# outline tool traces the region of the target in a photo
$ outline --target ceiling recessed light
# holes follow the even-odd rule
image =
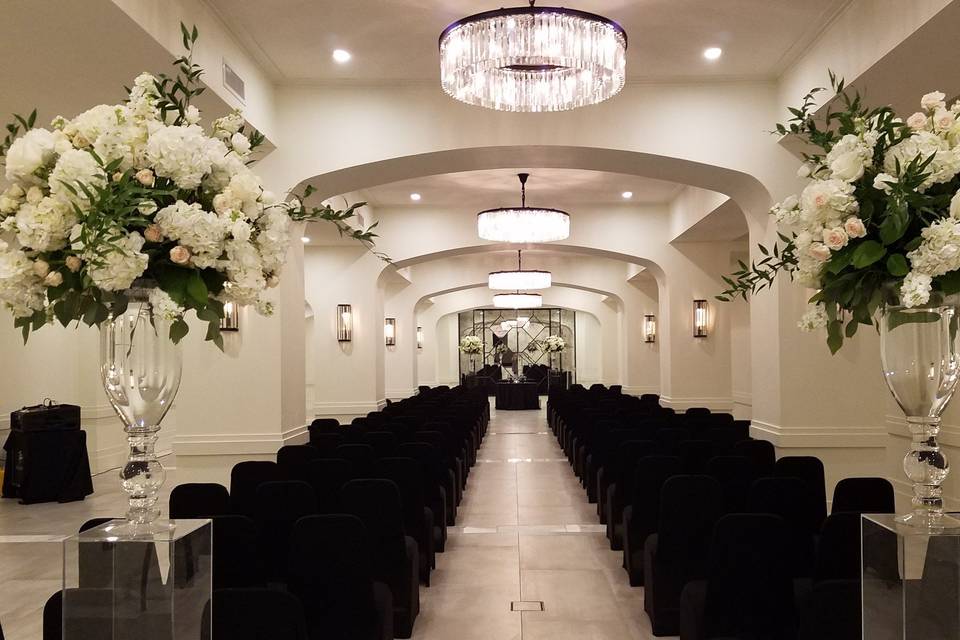
[[[306,236],[302,236],[301,239],[301,241],[305,244],[309,243],[311,240],[310,238]]]
[[[624,191],[621,196],[625,199],[629,199],[633,197],[633,192],[631,191]]]
[[[410,199],[413,201],[420,201],[421,199],[421,194],[415,192],[410,194]]]
[[[711,60],[716,60],[720,58],[722,54],[722,49],[718,47],[711,47],[704,50],[703,55],[706,59]]]
[[[335,49],[332,54],[333,59],[338,63],[342,64],[348,62],[352,57],[351,53],[343,49]]]

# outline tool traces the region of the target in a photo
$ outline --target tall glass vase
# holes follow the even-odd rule
[[[156,454],[156,444],[161,421],[169,410],[178,391],[181,379],[182,361],[180,349],[169,337],[170,322],[154,314],[147,287],[137,287],[127,291],[130,302],[126,312],[102,324],[100,337],[101,379],[109,402],[123,423],[127,436],[129,451],[128,459],[120,471],[121,487],[128,496],[128,522],[131,527],[143,530],[164,525],[157,522],[161,511],[157,505],[160,490],[164,482],[165,472]]]
[[[896,306],[887,307],[880,316],[881,356],[884,379],[897,402],[905,414],[912,440],[911,449],[903,459],[903,469],[913,485],[912,513],[898,517],[898,521],[915,526],[936,529],[948,526],[960,526],[960,522],[943,514],[942,485],[949,472],[949,464],[938,443],[941,415],[955,392],[960,375],[960,341],[958,337],[958,303],[954,298],[924,307],[908,308]]]

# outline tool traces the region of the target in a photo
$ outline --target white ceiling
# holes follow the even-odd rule
[[[205,0],[278,83],[437,81],[438,72],[437,38],[445,26],[461,17],[500,6],[527,4],[522,0],[503,3],[497,0]],[[577,0],[555,3],[598,13],[619,22],[628,32],[628,79],[644,80],[775,77],[811,44],[824,27],[850,0]],[[344,66],[333,63],[330,52],[337,47],[353,52],[353,60]],[[701,51],[710,46],[723,47],[724,57],[712,63],[703,59]]]
[[[582,205],[641,204],[660,204],[670,202],[684,186],[675,183],[621,174],[582,170],[542,169],[500,169],[463,172],[424,177],[372,187],[359,192],[358,196],[375,207],[420,206],[483,209],[520,204],[520,187],[517,175],[521,171],[531,173],[527,185],[527,205],[560,208],[575,208]],[[421,193],[421,201],[411,201],[410,193]],[[634,195],[630,200],[623,199],[622,193],[626,191],[632,191]]]

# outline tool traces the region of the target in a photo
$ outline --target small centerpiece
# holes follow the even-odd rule
[[[543,342],[543,350],[548,353],[560,353],[564,351],[566,347],[566,341],[561,337],[552,335],[545,338]]]
[[[176,76],[140,74],[122,104],[100,104],[70,119],[58,115],[47,128],[36,128],[36,111],[9,124],[0,149],[9,186],[0,196],[0,302],[11,312],[24,337],[56,321],[65,327],[80,322],[101,328],[101,378],[109,400],[126,427],[131,455],[120,476],[130,498],[129,522],[142,526],[158,519],[156,503],[164,473],[154,451],[159,426],[179,389],[181,366],[178,344],[188,332],[187,313],[207,324],[205,338],[223,349],[220,327],[226,303],[249,306],[268,316],[274,308],[264,294],[279,283],[294,221],[325,220],[337,226],[341,233],[372,246],[375,236],[370,229],[354,229],[348,223],[362,202],[343,210],[305,205],[312,188],[286,201],[265,190],[249,166],[264,136],[247,125],[239,111],[214,120],[206,131],[201,125],[201,113],[190,101],[205,90],[200,83],[203,70],[191,60],[198,32],[181,24],[185,55],[175,60]]]
[[[471,372],[475,372],[476,362],[476,355],[483,353],[483,341],[478,337],[473,335],[469,335],[462,338],[457,348],[463,353],[468,355],[471,367]]]
[[[783,273],[816,292],[798,325],[805,330],[826,329],[828,347],[834,353],[864,325],[875,324],[880,332],[883,377],[906,416],[914,444],[904,460],[904,470],[914,484],[913,512],[901,521],[934,528],[945,525],[941,486],[950,468],[937,442],[941,415],[960,381],[957,295],[960,291],[960,101],[948,106],[943,93],[933,92],[921,97],[920,110],[903,120],[889,107],[868,108],[859,95],[846,92],[843,81],[830,73],[831,87],[838,97],[825,106],[822,117],[816,113],[815,95],[824,89],[810,91],[787,123],[776,125],[776,134],[796,136],[818,151],[806,155],[797,175],[810,180],[802,192],[777,203],[771,210],[780,226],[779,241],[771,247],[758,246],[761,258],[724,279],[730,287],[717,298],[724,301],[762,291]]]

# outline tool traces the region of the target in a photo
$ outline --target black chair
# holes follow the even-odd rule
[[[326,433],[333,432],[340,428],[340,424],[338,420],[331,418],[324,418],[320,419],[314,419],[309,426],[308,430],[311,436],[315,433]]]
[[[352,464],[346,460],[337,458],[333,459],[322,458],[312,461],[307,468],[307,482],[313,487],[317,500],[317,512],[322,514],[343,513],[339,497],[342,486],[353,478]]]
[[[734,455],[747,457],[752,461],[757,470],[758,477],[763,476],[772,475],[775,462],[776,462],[776,451],[774,445],[768,441],[764,440],[756,440],[751,439],[744,440],[735,444],[733,450]]]
[[[376,469],[378,458],[374,449],[369,444],[345,444],[338,447],[335,451],[335,455],[339,458],[349,461],[352,466],[352,470],[354,478],[371,478],[376,476]]]
[[[309,444],[320,452],[321,457],[330,457],[334,456],[336,448],[342,444],[344,444],[342,434],[335,432],[321,432],[323,433],[311,434]]]
[[[876,477],[857,477],[841,479],[834,488],[831,513],[853,512],[860,514],[872,514],[895,513],[895,499],[893,486],[888,479]]]
[[[237,464],[232,468],[230,486],[231,510],[234,514],[253,517],[255,508],[255,496],[257,487],[263,482],[285,480],[287,474],[273,461],[244,461]]]
[[[797,477],[805,483],[814,498],[818,520],[818,527],[821,526],[827,514],[826,507],[825,475],[823,463],[818,458],[811,456],[786,456],[776,461],[774,468],[774,474],[778,477]]]
[[[277,464],[284,472],[288,478],[298,480],[306,481],[307,467],[313,460],[318,459],[323,455],[319,449],[310,445],[285,445],[280,448],[277,453]]]
[[[371,431],[367,433],[367,443],[372,446],[378,458],[382,458],[394,456],[399,445],[397,437],[394,433],[387,431]]]
[[[822,523],[816,503],[816,498],[801,479],[790,477],[769,477],[756,480],[751,487],[748,497],[748,510],[753,513],[770,513],[782,517],[788,526],[791,571],[794,578],[805,578],[813,575],[814,561],[814,537],[820,530]]]
[[[860,579],[861,571],[861,529],[860,514],[849,512],[843,512],[829,515],[823,525],[817,546],[814,570],[814,581]]]
[[[799,640],[859,640],[862,636],[861,597],[861,583],[857,578],[847,580],[828,580],[814,584],[800,620]]]
[[[445,463],[442,452],[436,447],[428,443],[420,442],[402,444],[398,449],[398,455],[418,460],[427,471],[426,480],[428,484],[427,499],[435,515],[435,526],[444,525],[442,535],[444,542],[446,539],[446,526],[454,526],[456,522],[456,503],[455,496],[458,489],[455,476]],[[443,503],[442,516],[440,507]],[[437,546],[438,550],[443,547]]]
[[[214,483],[186,483],[174,487],[169,498],[169,509],[170,519],[187,519],[210,518],[217,516],[231,514],[230,497],[228,490],[220,484]]]
[[[264,572],[268,582],[282,582],[286,572],[289,540],[294,523],[300,518],[317,512],[316,496],[311,486],[303,481],[275,481],[262,483],[256,490],[254,518],[259,529],[259,548],[264,567]]]
[[[701,474],[705,472],[709,460],[713,458],[716,452],[716,446],[713,441],[707,440],[688,440],[679,444],[679,455],[681,459],[681,472],[685,474]]]
[[[416,540],[418,548],[419,566],[419,578],[426,586],[430,586],[430,571],[435,565],[434,537],[433,533],[434,515],[426,504],[424,493],[424,482],[422,466],[418,461],[411,458],[388,458],[380,459],[378,467],[380,477],[395,482],[400,492],[405,533]]]
[[[606,515],[605,520],[607,529],[606,533],[612,550],[623,550],[623,510],[627,504],[626,499],[633,496],[633,485],[639,460],[644,457],[655,454],[658,450],[655,442],[647,440],[632,440],[623,444],[609,465],[605,465],[605,471],[609,472],[610,481],[604,506]]]
[[[788,560],[788,526],[781,517],[770,514],[739,514],[726,514],[717,522],[711,541],[707,579],[688,582],[681,594],[680,635],[681,640],[705,640],[720,637],[751,638],[770,640],[787,640],[795,637],[796,622],[793,587]]]
[[[308,632],[304,612],[304,607],[300,600],[293,595],[282,591],[257,588],[247,589],[222,589],[214,591],[212,601],[212,615],[209,604],[204,609],[204,620],[211,621],[203,625],[200,640],[313,640]],[[212,636],[207,632],[212,625]]]
[[[306,516],[297,521],[291,535],[287,580],[288,590],[309,605],[306,609],[306,619],[311,639],[344,640],[393,640],[393,603],[389,588],[384,583],[374,582],[369,556],[370,544],[367,532],[359,518],[345,514]]]
[[[738,513],[746,510],[747,498],[750,487],[759,475],[758,469],[750,458],[742,456],[716,456],[707,463],[707,474],[717,479],[720,483],[723,494],[724,509],[726,513]]]
[[[263,570],[258,549],[258,529],[255,522],[250,517],[235,515],[215,516],[212,520],[213,545],[212,570],[213,589],[232,588],[244,588],[264,586]]]
[[[722,492],[719,482],[714,478],[704,475],[681,475],[671,477],[664,482],[661,493],[657,532],[647,536],[644,548],[644,607],[649,616],[654,635],[676,635],[679,631],[680,619],[680,597],[685,584],[689,581],[706,578],[711,537],[715,525],[722,514]]]
[[[680,467],[680,458],[660,455],[641,458],[638,462],[634,485],[634,493],[629,505],[624,509],[623,524],[623,537],[624,567],[628,574],[630,586],[640,586],[644,584],[644,545],[648,536],[656,532],[659,518],[661,489],[667,479],[677,474]]]
[[[658,445],[658,452],[663,455],[680,456],[679,446],[681,442],[685,442],[691,439],[691,430],[681,427],[669,427],[657,430],[656,435],[656,441]]]
[[[416,541],[405,534],[403,523],[403,511],[398,487],[392,481],[381,479],[358,479],[346,483],[341,492],[341,502],[347,512],[358,517],[363,522],[371,541],[371,555],[374,578],[387,584],[393,596],[394,610],[394,634],[400,638],[411,638],[415,621],[420,609],[418,568],[419,562]]]
[[[112,620],[113,624],[106,624],[105,621],[110,619],[115,593],[111,588],[72,588],[65,591],[56,591],[45,603],[42,614],[42,640],[64,640],[64,599],[68,601],[69,618],[66,622],[67,638],[81,638],[85,640],[114,640],[115,634],[128,634],[132,637],[159,638],[165,630],[169,636],[170,631],[169,624],[165,624],[162,618],[138,615]]]

